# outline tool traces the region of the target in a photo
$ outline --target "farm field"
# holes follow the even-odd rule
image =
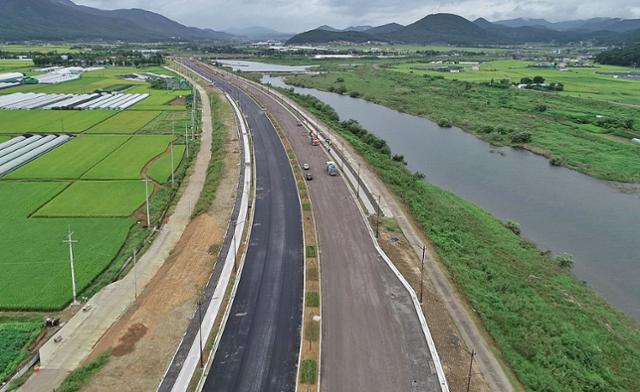
[[[7,72],[9,71],[18,70],[32,66],[33,62],[30,60],[22,60],[4,59],[0,59],[0,72]]]
[[[58,310],[71,300],[68,257],[68,248],[62,241],[70,225],[77,243],[75,247],[77,280],[79,292],[90,285],[111,263],[121,263],[121,246],[141,246],[137,241],[145,238],[132,215],[145,202],[145,183],[141,181],[145,167],[159,180],[170,178],[167,148],[174,137],[166,134],[134,136],[143,126],[150,133],[160,133],[166,125],[157,118],[179,118],[183,127],[187,117],[184,102],[177,105],[167,104],[191,90],[173,91],[149,89],[149,83],[125,81],[120,77],[125,74],[145,72],[147,69],[125,68],[109,68],[83,74],[81,79],[56,85],[33,85],[4,90],[2,94],[20,91],[30,91],[82,93],[105,87],[136,88],[152,94],[151,106],[159,106],[158,110],[109,111],[105,110],[69,111],[58,110],[0,111],[0,142],[21,133],[58,132],[78,133],[73,139],[0,179],[0,198],[3,202],[3,211],[0,215],[0,226],[13,229],[0,237],[0,310]],[[172,190],[159,182],[149,185],[153,220],[159,215],[171,198]],[[175,166],[179,166],[184,154],[184,145],[176,145],[175,150]],[[154,73],[163,69],[149,68]],[[179,172],[184,173],[184,163]]]
[[[141,181],[77,181],[68,187],[37,211],[33,216],[38,217],[128,217],[145,202],[145,184]],[[150,194],[154,192],[151,184],[149,190]]]
[[[69,45],[28,45],[10,44],[8,45],[0,45],[0,51],[12,53],[47,53],[51,52],[68,53],[80,53],[82,49],[78,48],[73,48]]]
[[[498,81],[502,79],[508,79],[512,82],[519,82],[521,78],[526,77],[542,76],[549,82],[558,82],[564,84],[564,91],[559,94],[578,97],[632,104],[640,104],[640,95],[636,94],[640,86],[640,81],[633,80],[615,79],[611,74],[620,73],[637,72],[636,68],[602,65],[586,68],[570,68],[566,71],[551,69],[530,67],[536,63],[516,60],[501,60],[481,63],[479,71],[471,71],[471,65],[463,65],[466,71],[458,73],[419,70],[415,67],[432,67],[443,66],[438,64],[418,63],[411,63],[398,65],[392,68],[396,71],[420,75],[425,74],[432,76],[441,76],[447,79],[454,79],[464,81],[481,82]]]
[[[151,92],[151,95],[147,98],[130,108],[130,110],[149,110],[153,111],[164,110],[185,110],[185,104],[173,104],[171,103],[181,97],[185,97],[191,94],[191,90],[151,90],[141,87],[137,87],[126,92],[130,93],[147,93]]]
[[[80,133],[116,114],[118,112],[103,110],[79,111],[47,110],[0,110],[0,133],[9,134],[28,132],[50,133],[51,132],[63,132]]]
[[[125,143],[97,165],[81,177],[84,179],[140,179],[142,171],[148,162],[165,151],[170,143],[174,138],[168,135],[133,136]]]
[[[160,115],[144,126],[136,133],[141,134],[184,134],[185,125],[190,124],[190,117],[187,111],[163,111]]]
[[[77,179],[83,174],[128,140],[130,136],[110,135],[81,135],[20,168],[6,176],[7,179]]]
[[[163,184],[169,181],[172,172],[170,151],[167,151],[151,165],[148,171],[148,174],[150,178],[159,183]],[[185,152],[185,145],[174,146],[174,168],[177,168],[182,160]]]
[[[71,300],[71,282],[69,278],[68,249],[62,241],[70,227],[78,241],[74,249],[76,256],[76,276],[79,292],[85,287],[108,265],[118,252],[134,222],[131,218],[81,218],[59,219],[36,218],[29,216],[66,188],[67,182],[9,182],[1,181],[0,186],[0,198],[3,202],[2,227],[12,227],[0,236],[0,285],[2,292],[0,299],[0,308],[12,310],[49,310],[61,308]]]
[[[18,321],[4,320],[0,317],[0,385],[3,383],[18,365],[28,354],[28,345],[35,339],[42,329],[42,325],[41,320],[35,319],[31,321]]]
[[[108,133],[106,134],[117,133],[130,134],[135,133],[140,129],[159,116],[161,112],[157,111],[123,111],[113,116],[89,129],[86,133]]]

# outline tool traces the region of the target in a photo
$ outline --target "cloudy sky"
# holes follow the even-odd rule
[[[305,0],[237,0],[233,1],[213,0],[77,0],[76,3],[102,8],[142,8],[160,13],[187,25],[221,30],[233,27],[267,26],[283,32],[298,32],[326,24],[341,28],[353,25],[378,25],[393,21],[404,24],[410,23],[430,13],[447,12],[458,14],[471,19],[482,16],[490,20],[494,20],[517,17],[544,18],[553,21],[586,18],[598,16],[614,16],[628,18],[640,18],[640,1],[636,0]]]

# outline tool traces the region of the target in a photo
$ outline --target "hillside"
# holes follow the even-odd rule
[[[546,43],[565,43],[581,41],[593,41],[599,44],[626,44],[640,41],[640,19],[597,18],[581,21],[572,21],[552,23],[542,19],[517,19],[495,22],[480,18],[472,22],[460,16],[451,14],[431,14],[407,26],[392,23],[372,28],[362,32],[340,31],[335,29],[328,31],[328,26],[293,36],[288,42],[292,44],[310,43],[314,44],[343,41],[358,43],[371,41],[416,44],[490,45],[501,44],[516,44],[537,42]]]
[[[434,43],[467,44],[478,44],[494,42],[500,38],[490,31],[483,29],[466,19],[456,15],[450,14],[431,14],[401,29],[389,34],[395,41],[413,43],[423,43],[421,44]]]
[[[187,40],[227,40],[234,37],[225,33],[188,27],[156,13],[139,9],[102,10],[78,5],[69,0],[0,0],[0,13],[2,20],[0,27],[0,41],[48,40],[113,40],[136,41]]]
[[[317,29],[315,29],[296,35],[287,41],[287,44],[317,44],[343,41],[357,43],[363,43],[371,41],[385,42],[389,42],[389,39],[383,37],[379,38],[363,32],[347,31],[344,32],[340,31],[332,31]]]

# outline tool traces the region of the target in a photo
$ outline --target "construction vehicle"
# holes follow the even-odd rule
[[[332,161],[327,161],[326,164],[326,169],[328,174],[332,176],[336,176],[338,173],[337,165]]]

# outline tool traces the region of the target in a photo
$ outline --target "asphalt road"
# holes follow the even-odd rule
[[[300,333],[303,291],[303,236],[300,209],[296,185],[284,148],[268,118],[254,102],[239,90],[212,75],[217,84],[222,90],[239,99],[241,108],[247,119],[252,134],[255,154],[256,178],[256,198],[253,224],[244,267],[233,304],[204,386],[205,391],[267,391],[279,392],[295,390],[297,364],[300,344]]]
[[[300,162],[310,164],[314,179],[309,182],[321,251],[322,323],[321,390],[326,392],[385,391],[441,391],[433,362],[413,304],[408,293],[377,252],[356,204],[345,183],[340,177],[332,177],[325,173],[324,166],[328,159],[322,148],[311,146],[305,130],[297,125],[297,120],[270,96],[253,87],[246,86],[255,98],[275,116],[287,135]]]

